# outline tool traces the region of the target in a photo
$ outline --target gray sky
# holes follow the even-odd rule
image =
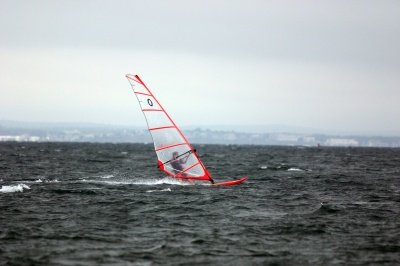
[[[135,98],[124,75],[128,73],[139,74],[179,125],[259,125],[279,124],[313,128],[332,132],[400,135],[400,74],[400,1],[150,1],[0,1],[0,120],[55,122],[88,122],[144,126],[145,122]]]

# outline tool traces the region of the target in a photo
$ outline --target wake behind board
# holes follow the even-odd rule
[[[146,120],[148,128],[154,143],[154,149],[158,158],[157,167],[167,175],[177,179],[186,180],[190,182],[195,181],[209,182],[214,186],[230,186],[242,183],[247,179],[247,177],[237,180],[221,182],[215,183],[211,175],[198,156],[195,150],[169,115],[138,75],[127,74],[126,76],[140,105],[142,111]]]

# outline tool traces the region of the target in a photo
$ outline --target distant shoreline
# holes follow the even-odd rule
[[[199,144],[266,145],[319,147],[400,147],[400,137],[378,136],[340,135],[276,132],[256,133],[227,130],[214,130],[198,128],[182,130],[190,142]],[[44,127],[34,123],[21,126],[15,125],[13,126],[0,124],[0,141],[31,142],[78,142],[101,143],[153,143],[147,129],[137,127],[94,125],[87,126],[76,124],[59,125]]]

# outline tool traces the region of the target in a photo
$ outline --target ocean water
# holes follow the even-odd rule
[[[0,265],[243,265],[400,265],[400,149],[366,148],[316,148],[294,147],[195,145],[201,158],[216,180],[226,180],[247,175],[250,179],[242,185],[231,187],[212,187],[201,185],[188,185],[165,177],[157,170],[155,156],[151,145],[137,144],[43,143],[0,143]]]

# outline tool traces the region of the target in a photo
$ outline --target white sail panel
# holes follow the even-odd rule
[[[202,168],[200,164],[199,164],[194,167],[186,171],[185,173],[189,175],[190,176],[203,176],[205,173],[203,168]]]
[[[183,143],[185,143],[185,141],[176,129],[177,128],[162,128],[164,129],[152,130],[150,131],[152,135],[154,143],[155,149],[158,150],[158,149],[167,147],[173,145]]]
[[[170,120],[164,112],[149,111],[145,113],[145,116],[148,123],[148,127],[151,129],[153,128],[157,128],[164,127],[173,126],[173,125]]]

